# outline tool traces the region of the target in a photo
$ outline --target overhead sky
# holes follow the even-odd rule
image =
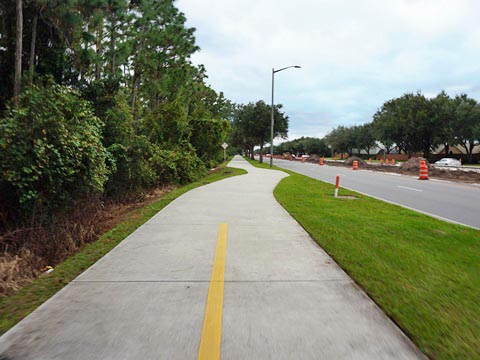
[[[300,64],[303,69],[289,69],[275,75],[275,103],[281,103],[290,119],[289,139],[304,136],[323,136],[336,126],[360,124],[371,121],[373,114],[386,100],[411,92],[421,91],[430,98],[442,90],[453,96],[462,92],[480,100],[480,0],[234,0],[178,0],[177,5],[187,18],[187,25],[196,28],[196,38],[201,50],[192,57],[194,64],[205,64],[209,83],[216,91],[223,91],[226,97],[237,103],[261,100],[271,103],[271,69]]]

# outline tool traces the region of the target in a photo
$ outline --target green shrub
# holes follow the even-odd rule
[[[105,163],[106,151],[101,142],[102,122],[94,116],[88,102],[80,98],[76,92],[68,88],[56,85],[50,85],[43,88],[32,86],[24,91],[19,100],[19,106],[15,108],[7,108],[6,115],[0,122],[0,188],[13,190],[1,196],[14,208],[20,207],[23,213],[29,214],[37,205],[44,209],[63,209],[72,205],[87,194],[102,192],[107,176],[107,169]]]
[[[157,149],[153,159],[155,171],[158,177],[158,181],[161,183],[178,183],[183,184],[194,181],[206,174],[206,170],[204,164],[196,155],[191,146],[185,145],[184,148],[178,148],[174,150],[167,150]]]
[[[191,121],[192,133],[190,140],[197,154],[204,163],[210,168],[214,166],[223,160],[224,152],[221,146],[230,130],[230,125],[227,120],[209,119],[203,119],[199,120],[195,120]]]

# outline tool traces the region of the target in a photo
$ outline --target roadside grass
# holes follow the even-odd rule
[[[350,191],[340,189],[340,195],[355,196],[356,200],[333,198],[334,186],[287,170],[276,168],[291,175],[280,182],[274,192],[276,199],[367,293],[410,337],[427,356],[437,359],[454,359],[479,358],[480,350],[480,231],[449,223]],[[267,164],[260,165],[249,160],[253,165],[268,168]]]
[[[0,336],[70,282],[81,273],[110,251],[124,239],[158,212],[181,195],[197,187],[230,177],[247,173],[245,170],[225,167],[225,163],[220,166],[220,169],[193,183],[176,189],[166,194],[156,201],[142,208],[136,209],[130,213],[125,221],[103,235],[96,241],[86,246],[79,252],[57,266],[52,273],[43,275],[11,295],[0,298]]]

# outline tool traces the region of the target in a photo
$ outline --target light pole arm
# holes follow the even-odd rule
[[[275,73],[291,68],[300,68],[302,67],[296,65],[294,66],[290,66],[286,67],[276,70],[272,69],[273,73]]]

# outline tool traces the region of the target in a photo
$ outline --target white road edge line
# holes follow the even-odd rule
[[[360,191],[349,188],[342,186],[344,188],[348,190],[356,192],[369,197],[395,205],[402,207],[406,209],[410,210],[427,215],[440,220],[455,224],[464,226],[478,230],[480,230],[480,228],[457,221],[450,219],[437,215],[411,207],[392,201],[368,194],[364,193]],[[317,180],[322,181],[324,180],[321,180],[317,179]]]
[[[423,190],[413,188],[404,186],[401,186],[397,185],[398,188],[400,188],[413,191],[419,192],[423,192]]]
[[[431,181],[440,182],[446,183],[450,183],[453,181],[438,179],[430,179]]]
[[[342,188],[359,193],[360,194],[382,201],[408,209],[426,215],[451,223],[464,226],[478,230],[480,230],[480,228],[470,225],[457,221],[443,217],[424,211],[417,209],[404,205],[388,200],[379,197],[364,193],[360,191],[356,190],[343,186],[341,186]],[[296,172],[299,174],[327,183],[334,184],[334,183],[315,178],[307,175],[303,174]],[[295,172],[294,170],[288,169],[289,170]]]

